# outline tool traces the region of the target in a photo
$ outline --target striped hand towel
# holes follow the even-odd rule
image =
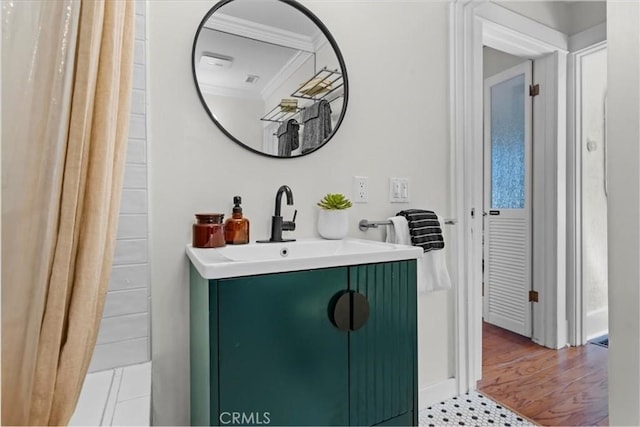
[[[444,241],[441,226],[437,216],[434,212],[426,210],[414,209],[399,211],[396,215],[405,217],[407,220],[412,244],[423,248],[424,252],[444,248]]]

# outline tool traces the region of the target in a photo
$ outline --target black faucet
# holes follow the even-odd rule
[[[297,214],[297,210],[295,210],[293,218],[291,221],[283,221],[281,214],[281,201],[283,193],[286,195],[286,199],[287,205],[293,205],[293,194],[291,188],[283,184],[277,191],[275,202],[275,209],[274,216],[272,216],[271,231],[271,237],[267,240],[258,240],[257,243],[280,242],[296,241],[293,239],[282,239],[282,231],[291,231],[295,230],[295,221]]]

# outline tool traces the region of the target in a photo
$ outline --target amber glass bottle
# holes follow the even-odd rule
[[[234,205],[231,218],[228,218],[225,223],[225,240],[227,244],[245,244],[249,243],[249,223],[248,219],[243,217],[242,209],[240,205],[241,203],[241,197],[236,195],[233,199]]]

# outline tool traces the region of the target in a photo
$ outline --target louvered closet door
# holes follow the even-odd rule
[[[484,204],[484,293],[483,309],[485,321],[495,325],[529,337],[532,331],[531,304],[527,299],[531,286],[531,170],[532,102],[528,92],[532,77],[532,62],[528,61],[485,80],[485,126],[484,151],[485,155]]]

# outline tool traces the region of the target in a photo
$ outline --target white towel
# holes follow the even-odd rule
[[[411,245],[411,241],[409,231],[408,222],[405,217],[399,216],[395,216],[387,219],[393,224],[387,227],[386,243],[390,243],[407,245]]]
[[[423,254],[417,261],[417,287],[419,293],[423,293],[451,288],[451,282],[448,270],[446,264],[446,258],[443,250],[432,250]],[[389,243],[411,245],[411,241],[407,219],[401,216],[395,216],[388,219],[393,224],[387,228],[386,242]],[[442,228],[444,222],[442,218],[437,216]]]

